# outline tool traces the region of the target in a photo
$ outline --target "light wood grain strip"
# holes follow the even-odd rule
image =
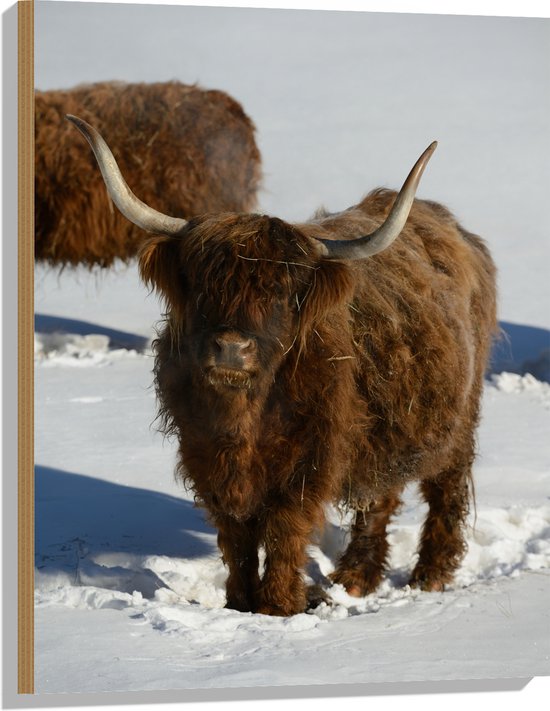
[[[34,245],[34,0],[23,0],[18,3],[18,357],[18,694],[34,694],[34,611],[33,604],[34,570],[34,425],[33,400],[34,381],[33,366],[33,331],[34,309],[33,280]]]

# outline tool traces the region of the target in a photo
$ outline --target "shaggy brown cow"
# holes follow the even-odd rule
[[[117,158],[131,184],[138,186],[145,200],[165,212],[189,216],[206,212],[248,211],[254,207],[260,178],[260,156],[254,138],[254,126],[237,101],[220,91],[209,91],[175,82],[139,84],[108,82],[80,86],[66,91],[35,92],[35,161],[36,259],[54,266],[78,265],[109,267],[116,258],[127,261],[136,255],[143,233],[113,209],[88,148],[63,118],[67,112],[76,113],[96,123],[117,148]]]
[[[406,483],[416,479],[429,506],[411,582],[427,590],[440,590],[451,580],[464,552],[464,525],[469,506],[475,433],[484,372],[495,325],[495,269],[483,241],[463,229],[442,205],[413,199],[420,175],[436,144],[421,156],[398,195],[379,188],[354,207],[336,214],[322,214],[306,224],[291,224],[264,215],[232,213],[200,216],[188,222],[158,214],[130,194],[101,137],[81,120],[71,118],[91,143],[112,197],[129,219],[155,235],[145,242],[139,258],[142,277],[165,297],[169,315],[156,343],[156,383],[165,430],[179,437],[180,476],[189,484],[219,530],[218,541],[228,569],[227,606],[239,610],[287,616],[306,609],[306,593],[302,572],[312,531],[323,524],[326,503],[338,501],[356,512],[349,545],[331,578],[357,597],[373,591],[381,580],[387,557],[386,527]],[[265,549],[265,563],[260,575],[258,547]]]

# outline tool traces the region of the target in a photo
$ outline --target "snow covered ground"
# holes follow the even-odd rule
[[[36,86],[44,89],[109,78],[148,81],[175,78],[227,90],[241,100],[256,123],[266,174],[260,209],[287,219],[305,219],[322,203],[335,210],[353,203],[375,184],[398,185],[421,150],[435,137],[441,144],[422,182],[420,194],[448,203],[469,228],[485,236],[500,267],[501,319],[511,343],[501,346],[485,390],[476,467],[477,510],[470,523],[469,551],[453,586],[443,594],[414,592],[403,583],[414,562],[415,543],[424,509],[411,489],[400,516],[391,524],[392,573],[376,593],[358,601],[336,588],[333,604],[286,620],[224,610],[224,576],[213,532],[186,492],[173,479],[174,445],[155,432],[149,342],[161,307],[139,282],[134,264],[104,273],[36,271],[36,684],[38,693],[349,684],[386,681],[515,678],[550,673],[550,389],[546,351],[550,348],[549,219],[547,208],[550,97],[546,56],[550,24],[540,20],[138,7],[37,2],[36,11]],[[345,523],[334,510],[322,539],[311,546],[310,579],[319,581],[330,572],[345,535]]]

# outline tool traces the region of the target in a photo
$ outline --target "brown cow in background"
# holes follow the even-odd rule
[[[307,597],[302,572],[313,530],[323,524],[326,504],[335,501],[356,512],[350,542],[331,578],[355,596],[371,593],[381,581],[387,559],[386,527],[406,483],[417,480],[429,506],[411,583],[427,590],[441,590],[451,581],[465,551],[464,528],[471,497],[475,436],[484,373],[495,325],[495,267],[482,240],[463,229],[442,205],[413,199],[421,174],[436,145],[430,146],[415,165],[399,194],[377,189],[357,205],[337,214],[321,214],[305,224],[292,224],[264,215],[227,213],[186,219],[168,218],[140,202],[128,189],[99,133],[75,117],[70,118],[91,143],[114,201],[129,219],[155,235],[146,240],[138,258],[142,277],[164,296],[169,314],[156,344],[156,384],[165,431],[179,437],[180,473],[219,530],[218,542],[228,568],[227,607],[275,615],[292,615],[306,609]],[[260,571],[258,549],[265,550],[265,563]]]
[[[254,207],[260,178],[260,155],[254,139],[255,128],[238,102],[221,91],[210,91],[172,81],[167,83],[139,84],[108,82],[79,86],[71,90],[35,92],[35,258],[54,266],[79,265],[110,267],[115,259],[128,260],[136,255],[143,233],[114,210],[89,150],[64,119],[66,112],[76,113],[97,124],[117,149],[117,158],[131,185],[139,186],[142,197],[163,212],[185,216],[222,211],[248,211]]]

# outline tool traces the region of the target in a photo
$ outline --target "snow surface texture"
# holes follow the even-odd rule
[[[140,283],[134,264],[103,273],[36,271],[36,683],[38,692],[84,692],[518,677],[549,674],[550,668],[550,423],[548,239],[543,150],[550,145],[548,124],[549,93],[537,90],[549,76],[541,54],[548,34],[545,22],[483,18],[447,18],[198,9],[36,3],[37,87],[45,89],[102,79],[151,80],[177,78],[227,90],[241,100],[257,124],[266,174],[260,209],[287,219],[305,219],[325,199],[329,209],[347,206],[377,184],[396,185],[431,138],[440,139],[437,160],[423,179],[421,195],[443,201],[489,241],[501,272],[501,319],[509,340],[500,344],[485,391],[475,473],[477,502],[468,533],[469,551],[453,585],[444,594],[418,592],[406,586],[425,509],[412,487],[390,528],[391,570],[377,592],[362,599],[351,598],[338,585],[330,590],[334,603],[286,620],[224,610],[224,571],[213,531],[185,491],[172,479],[176,446],[156,433],[150,341],[162,308]],[[309,580],[323,584],[345,542],[346,521],[333,509],[326,529],[310,547]],[[155,47],[142,37],[144,26],[151,32]],[[234,43],[246,31],[251,44]],[[184,29],[185,43],[174,39]]]

